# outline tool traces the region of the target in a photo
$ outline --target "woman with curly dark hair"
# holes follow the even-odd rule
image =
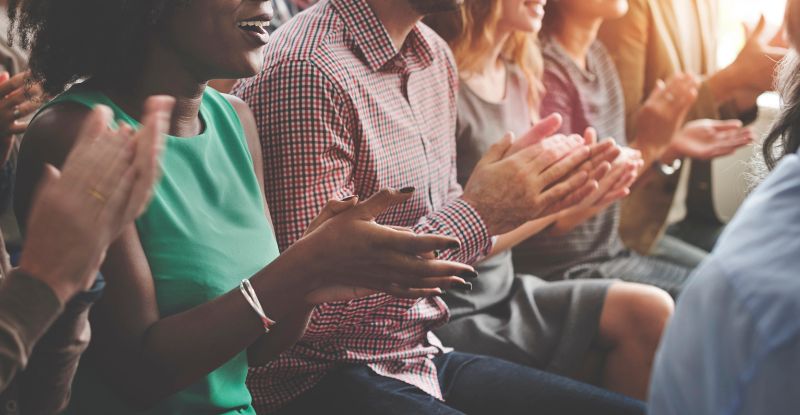
[[[389,206],[407,200],[415,190],[384,191],[360,204],[355,197],[329,203],[301,240],[279,255],[263,194],[262,155],[252,115],[243,102],[205,87],[209,79],[249,77],[259,70],[272,12],[269,2],[262,0],[28,0],[11,0],[10,11],[20,42],[30,47],[32,75],[52,94],[62,93],[38,114],[27,131],[20,157],[16,205],[19,216],[24,219],[44,162],[59,166],[76,139],[78,127],[98,103],[113,109],[117,123],[138,128],[144,102],[150,95],[172,95],[176,100],[162,161],[163,175],[148,210],[111,246],[101,269],[108,282],[105,295],[91,313],[94,338],[76,379],[69,414],[125,414],[143,410],[152,414],[254,414],[245,382],[248,365],[263,364],[294,343],[304,331],[312,310],[319,303],[354,299],[380,291],[413,298],[442,294],[441,287],[466,286],[465,280],[451,275],[475,274],[467,265],[432,259],[430,252],[458,248],[458,240],[440,236],[420,236],[375,224],[374,218]],[[93,196],[102,202],[107,196],[93,192]]]

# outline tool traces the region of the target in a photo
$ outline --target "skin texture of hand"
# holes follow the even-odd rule
[[[558,135],[541,140],[519,150],[511,154],[513,135],[509,133],[492,146],[477,164],[464,189],[463,199],[477,210],[486,224],[490,235],[500,235],[513,230],[524,223],[536,219],[577,190],[583,187],[589,179],[589,174],[584,171],[576,171],[590,156],[590,149],[585,143],[583,137],[575,135],[570,136]]]
[[[30,76],[30,72],[23,72],[12,77],[6,72],[1,72],[0,77],[0,120],[0,162],[5,163],[8,159],[10,152],[13,147],[15,135],[24,133],[29,122],[20,120],[28,116],[38,109],[43,104],[43,91],[39,85],[29,85],[28,81]]]
[[[740,100],[740,96],[755,96],[772,89],[777,65],[785,56],[788,50],[782,29],[777,35],[768,41],[762,39],[766,25],[766,19],[762,16],[754,28],[745,27],[746,37],[746,43],[733,63],[710,77],[708,83],[711,90],[717,101],[723,103],[733,98]],[[742,103],[736,103],[740,108],[749,106]],[[756,100],[752,100],[750,107]]]
[[[704,160],[709,160],[731,154],[739,148],[751,144],[755,138],[754,132],[748,128],[743,128],[741,121],[737,120],[730,120],[722,121],[706,119],[688,122],[679,134],[675,135],[669,154],[672,159],[683,157]]]
[[[27,234],[20,266],[22,270],[50,285],[64,304],[76,293],[91,286],[109,244],[144,210],[152,195],[152,189],[159,176],[158,158],[163,147],[163,136],[168,129],[174,100],[168,97],[153,97],[146,102],[143,126],[136,134],[128,125],[121,125],[117,131],[108,127],[113,115],[109,108],[98,106],[83,125],[79,141],[68,157],[61,172],[48,165],[35,198],[27,226]]]
[[[743,88],[757,90],[761,92],[769,90],[773,87],[773,76],[778,64],[788,52],[788,48],[783,45],[779,37],[766,41],[762,39],[766,26],[766,18],[762,15],[754,28],[745,27],[747,41],[732,66],[744,84]]]
[[[578,167],[572,174],[583,174],[589,177],[585,184],[549,207],[537,218],[522,225],[511,231],[499,236],[494,245],[489,257],[512,248],[524,241],[548,228],[568,211],[572,211],[571,208],[580,204],[600,187],[598,182],[610,171],[610,163],[619,157],[622,149],[610,138],[598,143],[596,131],[592,128],[587,128],[583,136],[584,144],[589,148],[591,156]],[[559,129],[560,116],[556,116],[557,123],[552,125]],[[544,121],[553,119],[553,116],[546,117]]]
[[[636,136],[631,145],[641,151],[647,167],[654,161],[660,159],[669,148],[673,138],[683,125],[688,111],[697,99],[699,82],[696,78],[688,74],[679,74],[672,78],[666,83],[658,81],[656,87],[643,106],[638,115]]]
[[[636,182],[640,170],[644,163],[640,151],[627,147],[622,147],[618,157],[611,163],[605,162],[594,169],[594,176],[598,183],[598,187],[587,197],[573,207],[557,213],[555,222],[549,232],[554,235],[566,234],[580,224],[602,212],[614,203],[629,195],[631,186]]]
[[[376,218],[390,207],[404,202],[413,196],[413,189],[408,189],[403,192],[385,189],[360,204],[355,196],[344,201],[330,201],[315,220],[311,223],[304,236],[287,251],[284,255],[295,255],[313,269],[311,273],[318,276],[316,286],[306,295],[306,300],[311,304],[351,300],[381,292],[404,298],[417,298],[441,295],[442,290],[467,285],[461,276],[473,279],[476,275],[472,267],[454,262],[437,260],[429,253],[459,247],[459,240],[450,237],[433,235],[418,235],[406,229],[380,225],[375,222]]]

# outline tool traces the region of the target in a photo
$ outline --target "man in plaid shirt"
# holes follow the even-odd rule
[[[266,192],[281,250],[295,242],[328,200],[357,195],[363,199],[383,188],[401,188],[415,195],[405,204],[393,207],[378,219],[380,223],[411,228],[415,233],[434,233],[458,237],[462,247],[439,254],[444,258],[469,264],[491,252],[493,239],[551,210],[568,196],[579,198],[591,184],[587,173],[576,170],[591,154],[581,137],[558,136],[541,141],[537,133],[513,143],[508,136],[495,145],[479,165],[463,193],[455,178],[455,140],[457,71],[445,43],[419,21],[426,13],[458,7],[460,0],[325,0],[283,26],[267,48],[263,73],[240,84],[235,93],[247,101],[255,113],[264,151]],[[282,409],[280,413],[452,413],[492,411],[523,413],[538,405],[557,412],[590,410],[594,413],[642,413],[641,405],[601,390],[496,359],[447,352],[430,330],[447,322],[448,310],[441,298],[405,299],[383,293],[348,302],[317,306],[301,341],[270,364],[252,370],[249,383],[259,414]]]

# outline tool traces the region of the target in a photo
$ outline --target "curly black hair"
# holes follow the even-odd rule
[[[41,82],[46,92],[54,95],[64,91],[66,87],[80,79],[125,76],[132,75],[138,68],[144,53],[144,41],[148,32],[154,30],[177,9],[192,0],[9,0],[8,9],[11,25],[9,29],[9,39],[30,51],[30,67],[34,81]]]

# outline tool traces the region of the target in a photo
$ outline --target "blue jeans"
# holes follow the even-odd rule
[[[645,413],[644,403],[602,389],[535,369],[490,357],[454,352],[434,358],[445,402],[439,401],[417,388],[400,381],[378,375],[365,365],[348,366],[329,373],[318,385],[278,412],[279,415],[312,414],[369,414],[392,415],[427,414],[514,415],[519,414],[534,415],[609,414],[620,415]]]

